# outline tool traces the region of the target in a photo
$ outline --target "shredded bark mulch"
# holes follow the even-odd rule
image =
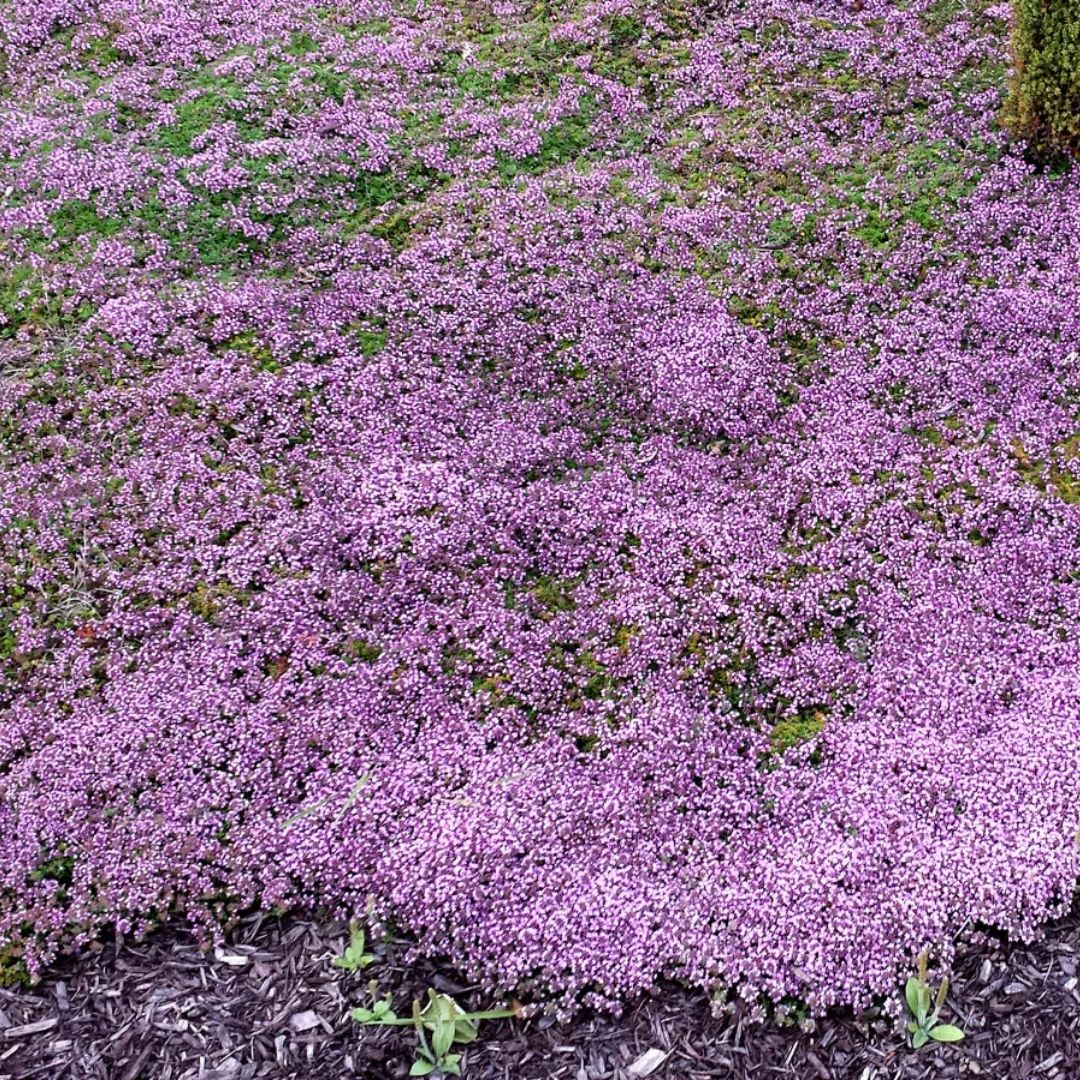
[[[0,989],[0,1077],[78,1080],[233,1080],[294,1078],[396,1080],[408,1074],[415,1037],[410,1029],[361,1027],[349,1019],[349,1009],[368,1002],[367,982],[376,976],[381,992],[392,991],[399,1013],[408,1013],[410,1000],[433,986],[475,1009],[495,1004],[447,970],[427,961],[405,964],[406,942],[378,947],[379,960],[361,975],[343,972],[329,963],[346,945],[347,930],[342,924],[254,917],[243,924],[226,948],[205,954],[181,929],[162,930],[142,943],[116,941],[62,962],[34,988]],[[588,1015],[565,1025],[548,1018],[483,1023],[480,1041],[466,1051],[465,1080],[688,1080],[795,1077],[810,1080],[914,1080],[978,1076],[996,1080],[1078,1080],[1080,1076],[1080,908],[1032,945],[970,947],[959,957],[948,1004],[954,1021],[968,1033],[964,1043],[913,1051],[880,1019],[843,1014],[819,1021],[813,1031],[750,1023],[740,1012],[714,1018],[707,996],[670,985],[634,1004],[621,1019]]]

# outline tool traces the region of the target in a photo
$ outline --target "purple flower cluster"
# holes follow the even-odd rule
[[[0,946],[35,968],[111,926],[139,932],[170,912],[208,929],[251,906],[328,904],[389,919],[488,984],[561,1004],[608,1007],[666,976],[820,1010],[887,992],[922,947],[947,961],[957,934],[991,926],[1024,935],[1073,901],[1080,854],[1080,181],[1035,170],[999,131],[1008,9],[983,2],[762,0],[734,6],[655,0],[350,0],[333,6],[290,0],[18,0],[0,29],[7,85],[0,123],[0,689]]]

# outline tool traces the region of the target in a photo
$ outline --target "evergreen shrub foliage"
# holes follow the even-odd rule
[[[1012,45],[1014,62],[1014,72],[1008,106],[1008,122],[1015,132],[1026,139],[1038,156],[1052,156],[1064,151],[1077,155],[1080,151],[1080,5],[1073,0],[1016,0]]]

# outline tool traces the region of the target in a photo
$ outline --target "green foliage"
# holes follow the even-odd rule
[[[907,1025],[913,1049],[918,1050],[930,1040],[945,1043],[960,1042],[965,1034],[957,1027],[939,1022],[939,1016],[947,995],[948,979],[943,978],[933,1002],[934,1007],[931,1013],[932,997],[928,981],[926,952],[921,952],[918,959],[917,974],[907,980],[904,997],[913,1020]]]
[[[574,585],[573,581],[540,576],[530,591],[543,608],[552,613],[571,611],[575,609],[573,590]]]
[[[401,181],[391,173],[385,171],[381,172],[363,172],[356,177],[353,195],[358,209],[370,212],[381,209],[389,203],[401,201],[405,194]]]
[[[509,1018],[520,1014],[520,1007],[516,1002],[512,1008],[469,1013],[463,1010],[447,995],[428,989],[428,1003],[422,1007],[418,1000],[413,1001],[411,1018],[399,1018],[392,1008],[392,1000],[388,995],[380,999],[375,997],[376,984],[372,982],[369,987],[373,1000],[372,1009],[356,1008],[351,1013],[354,1020],[364,1025],[410,1026],[415,1028],[418,1040],[417,1057],[410,1071],[410,1076],[461,1076],[461,1054],[451,1052],[454,1045],[465,1045],[476,1041],[479,1021],[489,1019]]]
[[[508,580],[503,581],[505,605],[509,610],[519,609],[525,606],[527,597],[531,597],[533,602],[539,608],[540,618],[549,619],[558,613],[576,610],[574,591],[577,582],[573,579],[561,579],[539,574],[530,574],[524,584]]]
[[[937,0],[924,11],[921,20],[925,28],[932,34],[937,34],[942,32],[959,16],[963,14],[964,6],[962,0]]]
[[[333,966],[353,973],[363,970],[376,961],[375,955],[365,951],[366,941],[365,933],[354,921],[350,926],[350,942],[342,956],[335,957],[332,961]]]
[[[809,741],[821,733],[825,725],[825,715],[819,710],[801,712],[794,717],[783,719],[773,726],[770,735],[770,747],[774,752],[781,753],[793,747]]]
[[[1030,457],[1021,440],[1015,439],[1011,446],[1011,453],[1021,478],[1044,493],[1055,496],[1071,506],[1080,503],[1080,478],[1077,474],[1077,461],[1080,456],[1080,433],[1076,433],[1055,447],[1048,460],[1037,460]]]
[[[308,32],[295,30],[291,33],[289,43],[285,50],[287,54],[298,57],[317,50],[318,45],[314,37]]]
[[[117,218],[103,217],[92,202],[80,199],[71,199],[64,203],[49,216],[54,231],[53,238],[67,247],[85,238],[91,238],[95,241],[117,235],[123,227],[123,222]]]
[[[358,1023],[370,1025],[391,1025],[403,1023],[397,1016],[392,1007],[392,997],[388,994],[380,998],[374,996],[377,985],[374,981],[368,985],[373,998],[373,1003],[370,1009],[359,1007],[352,1010],[352,1018]]]
[[[1007,123],[1017,135],[1027,140],[1034,154],[1039,158],[1052,159],[1064,153],[1080,155],[1080,8],[1074,0],[1016,0],[1012,42],[1014,73],[1006,113]]]
[[[387,330],[375,330],[362,328],[355,331],[354,335],[360,346],[361,352],[364,357],[369,359],[377,355],[386,345],[389,336]]]
[[[595,100],[589,95],[584,95],[577,112],[566,117],[542,134],[539,150],[521,159],[514,159],[505,154],[499,155],[499,170],[503,180],[512,181],[521,174],[539,175],[556,168],[574,162],[588,150],[592,137],[591,124],[598,111]]]
[[[236,335],[225,343],[225,348],[250,358],[256,370],[277,374],[282,370],[282,365],[271,349],[266,346],[253,331],[246,331]]]
[[[246,118],[244,109],[245,86],[234,77],[204,74],[195,83],[195,95],[176,105],[174,123],[160,129],[156,134],[153,145],[170,156],[190,156],[194,151],[193,142],[212,127],[226,120],[235,121],[240,138],[250,141],[263,137],[263,129]]]
[[[58,854],[53,857],[43,861],[29,876],[31,881],[38,882],[47,880],[56,882],[63,887],[70,885],[74,870],[75,862],[74,857]]]
[[[0,660],[9,661],[14,657],[18,641],[17,635],[10,623],[10,616],[6,610],[0,609]]]
[[[345,659],[350,662],[373,663],[378,660],[382,653],[381,647],[364,639],[357,638],[346,641],[342,648],[342,654]]]
[[[42,305],[43,293],[40,279],[29,265],[14,265],[8,264],[0,273],[0,340],[13,335],[24,325],[30,321],[34,312]]]
[[[18,987],[25,987],[31,985],[32,980],[22,956],[15,950],[9,948],[0,951],[0,989],[8,989]]]
[[[74,298],[67,292],[50,287],[44,274],[27,263],[20,263],[10,258],[6,263],[0,253],[0,342],[14,337],[21,332],[39,334],[54,328],[76,329],[88,320],[96,310],[95,304],[83,298]]]

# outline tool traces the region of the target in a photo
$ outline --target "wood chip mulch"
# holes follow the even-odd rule
[[[61,963],[34,988],[0,989],[0,1075],[18,1080],[233,1080],[298,1078],[396,1080],[408,1074],[414,1037],[409,1029],[360,1027],[347,1015],[353,1006],[367,1003],[366,984],[375,975],[381,991],[392,991],[400,1014],[431,985],[474,1008],[495,1004],[434,963],[403,964],[404,942],[378,947],[379,961],[362,974],[344,973],[329,964],[347,943],[343,924],[257,917],[246,921],[224,949],[204,954],[183,930],[161,930],[143,943],[113,942]],[[465,1080],[705,1080],[713,1078],[805,1078],[809,1080],[916,1080],[979,1076],[994,1080],[1080,1080],[1080,913],[1079,908],[1033,945],[971,947],[959,958],[949,1002],[953,1020],[968,1032],[964,1043],[912,1052],[886,1024],[848,1014],[828,1017],[812,1031],[751,1024],[739,1014],[714,1019],[705,995],[670,986],[636,1003],[621,1019],[587,1016],[567,1025],[546,1018],[482,1024],[480,1042],[467,1050]]]

